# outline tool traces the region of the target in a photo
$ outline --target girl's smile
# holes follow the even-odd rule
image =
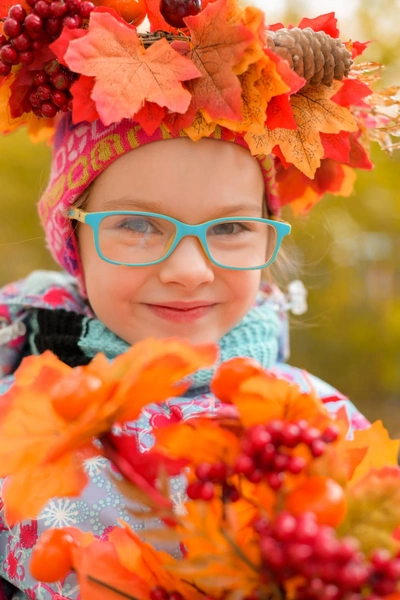
[[[195,302],[186,303],[182,302],[155,304],[147,304],[146,306],[157,316],[163,319],[177,323],[188,323],[193,322],[202,318],[209,314],[217,303]]]

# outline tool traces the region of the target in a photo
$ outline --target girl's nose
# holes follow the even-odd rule
[[[159,276],[162,283],[177,283],[183,286],[189,290],[197,287],[205,283],[211,283],[214,279],[214,272],[213,265],[207,257],[199,240],[194,237],[185,237],[178,245],[170,256],[159,265]]]

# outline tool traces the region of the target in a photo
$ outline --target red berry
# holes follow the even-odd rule
[[[73,16],[68,16],[63,19],[63,25],[68,28],[71,29],[76,29],[81,27],[83,23],[82,19],[79,15],[75,15]]]
[[[279,489],[282,485],[284,480],[284,474],[282,473],[269,473],[267,474],[266,475],[266,481],[270,487],[274,490],[275,490]]]
[[[306,459],[300,456],[290,456],[289,459],[287,466],[287,471],[288,471],[293,474],[298,474],[304,469],[306,465]]]
[[[288,423],[282,431],[281,436],[282,442],[286,447],[292,448],[296,446],[299,442],[300,433],[300,429],[297,425],[293,423]]]
[[[167,591],[163,587],[159,586],[156,586],[152,588],[150,592],[150,596],[151,600],[167,600],[169,599],[169,595]]]
[[[36,0],[26,0],[26,2],[28,5],[29,6],[32,8],[34,8],[34,7]]]
[[[273,531],[277,538],[281,541],[287,541],[293,538],[297,525],[297,519],[287,512],[283,512],[278,515],[275,521],[273,527]]]
[[[57,107],[61,108],[65,105],[67,104],[67,96],[65,92],[61,91],[56,91],[52,93],[51,97],[52,101]]]
[[[91,13],[95,8],[95,6],[92,2],[88,1],[84,1],[81,6],[80,8],[79,15],[84,19],[88,19]]]
[[[26,17],[26,11],[24,7],[20,4],[17,4],[10,7],[8,14],[9,17],[14,19],[22,23]]]
[[[386,577],[387,577],[392,580],[398,582],[400,579],[400,559],[393,558],[387,565],[386,565],[384,569]]]
[[[312,442],[310,447],[312,455],[317,458],[323,455],[326,449],[326,444],[323,440],[319,439],[316,439],[316,440]]]
[[[0,47],[1,47],[7,43],[7,37],[2,34],[0,34]]]
[[[52,36],[56,36],[61,32],[62,26],[62,20],[56,17],[51,17],[46,20],[46,22],[45,27],[47,32]]]
[[[185,23],[183,19],[189,16],[196,15],[201,12],[202,6],[201,0],[160,0],[160,12],[167,23],[173,27],[178,28],[182,28],[186,27]]]
[[[200,493],[200,499],[204,500],[205,501],[209,501],[213,498],[215,493],[214,484],[210,482],[206,482],[202,484],[202,487]]]
[[[187,486],[186,493],[189,498],[193,500],[197,500],[200,499],[200,496],[203,484],[199,481],[194,481],[196,482],[191,483]]]
[[[19,59],[19,55],[17,51],[10,45],[7,44],[2,47],[0,51],[0,57],[1,59],[4,63],[12,65],[13,64],[17,64]]]
[[[32,111],[36,117],[40,118],[44,117],[43,116],[41,109],[41,108],[36,107],[32,107]]]
[[[256,468],[253,471],[247,475],[247,479],[252,483],[256,484],[261,482],[263,478],[263,474],[261,470]]]
[[[282,433],[284,429],[284,423],[280,420],[276,419],[269,422],[266,427],[268,432],[270,433],[273,443],[278,444],[282,442]]]
[[[33,50],[40,50],[42,48],[43,44],[40,40],[33,40],[32,43]]]
[[[252,458],[244,454],[241,454],[237,459],[234,467],[235,473],[240,474],[247,475],[251,473],[254,469],[255,466],[253,461]]]
[[[34,80],[33,78],[34,85],[38,87],[39,86],[44,84],[47,83],[48,79],[48,78],[45,72],[43,71],[37,71],[34,75]]]
[[[340,433],[338,428],[334,425],[330,425],[322,432],[321,439],[326,443],[330,443],[335,442],[338,438]]]
[[[26,30],[27,30],[29,34],[34,33],[38,33],[42,30],[43,24],[43,22],[41,18],[38,14],[33,14],[34,13],[27,15],[27,16],[24,22],[24,26]],[[43,0],[38,0],[41,1]]]
[[[13,41],[13,45],[18,51],[23,52],[30,49],[32,46],[32,41],[29,37],[29,36],[24,33],[22,33],[16,37]]]
[[[26,50],[28,51],[21,52],[19,55],[19,60],[21,64],[27,66],[31,65],[34,61],[35,57],[34,52],[30,50]]]
[[[223,486],[223,494],[224,500],[227,500],[231,502],[237,502],[240,498],[240,494],[237,488],[233,485],[227,484],[225,483]]]
[[[52,83],[56,89],[60,90],[64,90],[68,89],[70,85],[70,81],[66,74],[62,72],[59,72],[51,78]]]
[[[272,443],[268,443],[264,448],[261,453],[260,458],[260,462],[263,469],[269,469],[272,464],[275,456],[277,452],[276,448]]]
[[[37,88],[36,93],[39,99],[43,102],[49,100],[51,96],[52,90],[52,88],[47,84],[42,84]]]
[[[316,521],[316,517],[311,513],[303,513],[297,520],[296,539],[300,542],[309,543],[313,543],[319,531],[319,527]]]
[[[169,600],[183,600],[183,596],[177,591],[173,591],[169,593]]]
[[[308,427],[308,428],[302,431],[300,437],[300,441],[309,446],[315,441],[315,440],[320,439],[321,435],[320,431],[317,429],[312,427]]]
[[[82,4],[82,0],[65,0],[68,10],[73,14],[79,12]]]
[[[22,27],[20,22],[13,18],[7,18],[4,22],[3,26],[3,30],[6,35],[10,38],[14,38],[16,37],[21,33]]]
[[[67,5],[61,0],[55,0],[50,6],[50,12],[51,16],[58,18],[61,18],[65,16],[68,10]]]
[[[37,95],[36,90],[35,92],[31,92],[29,96],[29,101],[32,107],[37,108],[41,108],[42,101],[41,101]]]
[[[57,114],[58,110],[56,106],[51,102],[44,102],[41,107],[41,110],[44,117],[48,118],[52,118]]]
[[[34,12],[44,19],[50,16],[50,5],[44,0],[38,0],[35,5]]]
[[[388,579],[386,579],[376,583],[373,587],[374,592],[380,596],[378,597],[385,597],[392,594],[396,591],[396,582]]]
[[[7,76],[11,71],[11,64],[7,64],[0,60],[0,76]]]
[[[196,476],[200,481],[205,482],[209,480],[212,466],[210,463],[205,462],[198,465],[195,471]]]
[[[70,109],[69,107],[69,103],[67,101],[67,103],[61,106],[60,105],[60,110],[63,112],[67,112],[71,110],[72,110],[72,105]]]
[[[311,546],[307,544],[303,544],[294,542],[296,543],[289,544],[286,551],[287,552],[287,556],[291,564],[297,565],[299,563],[305,562],[309,560],[313,555],[313,550]]]
[[[210,474],[210,478],[214,483],[218,483],[222,484],[226,480],[228,473],[227,465],[225,463],[221,462],[217,462],[212,465]]]
[[[59,62],[55,59],[53,59],[45,64],[44,69],[44,70],[49,76],[53,76],[57,74],[60,70],[61,66]]]
[[[289,463],[290,458],[287,454],[277,453],[274,457],[272,462],[272,466],[274,470],[279,472],[284,471],[286,470]]]
[[[265,427],[260,425],[254,427],[249,430],[248,435],[253,453],[263,449],[265,445],[271,442],[271,436],[265,428]]]

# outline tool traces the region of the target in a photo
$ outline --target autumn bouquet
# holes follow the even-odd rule
[[[118,523],[105,540],[71,527],[46,530],[34,549],[30,570],[37,579],[49,582],[63,579],[72,568],[77,574],[82,600],[127,598],[133,600],[279,599],[368,600],[400,598],[400,470],[397,465],[398,442],[392,441],[379,421],[348,439],[349,424],[344,409],[331,418],[314,392],[302,393],[298,387],[263,370],[256,361],[245,358],[235,358],[217,367],[211,386],[216,399],[215,412],[176,422],[154,430],[155,444],[143,453],[135,436],[125,434],[125,424],[137,419],[146,405],[184,394],[190,385],[189,373],[214,365],[218,355],[214,345],[193,346],[177,340],[145,340],[111,363],[100,353],[85,367],[69,368],[50,353],[26,358],[17,372],[15,384],[3,398],[0,432],[0,475],[5,477],[2,493],[8,525],[37,516],[46,502],[55,497],[78,496],[88,483],[83,460],[99,454],[111,460],[110,476],[128,501],[132,516],[149,521],[142,541],[125,522]],[[188,497],[177,512],[170,498],[170,480],[180,478]],[[152,546],[166,546],[159,552]]]

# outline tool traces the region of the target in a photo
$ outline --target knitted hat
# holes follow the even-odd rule
[[[269,209],[277,215],[282,205],[290,203],[295,212],[305,212],[327,192],[344,195],[351,194],[355,168],[371,169],[368,153],[371,138],[388,145],[389,132],[399,130],[378,107],[396,103],[394,89],[372,93],[371,84],[377,78],[375,65],[352,65],[353,59],[362,53],[367,44],[340,41],[334,13],[300,21],[299,26],[286,29],[281,24],[266,26],[263,12],[253,6],[240,7],[238,0],[115,0],[94,0],[100,7],[87,0],[26,0],[26,4],[11,5],[0,36],[0,128],[5,134],[25,124],[34,140],[53,137],[54,153],[50,182],[39,204],[47,241],[54,258],[69,272],[80,277],[79,257],[71,225],[65,213],[102,170],[124,153],[151,142],[186,136],[195,141],[205,136],[236,143],[248,149],[257,158],[263,172]],[[139,33],[136,27],[147,14],[151,33]]]

